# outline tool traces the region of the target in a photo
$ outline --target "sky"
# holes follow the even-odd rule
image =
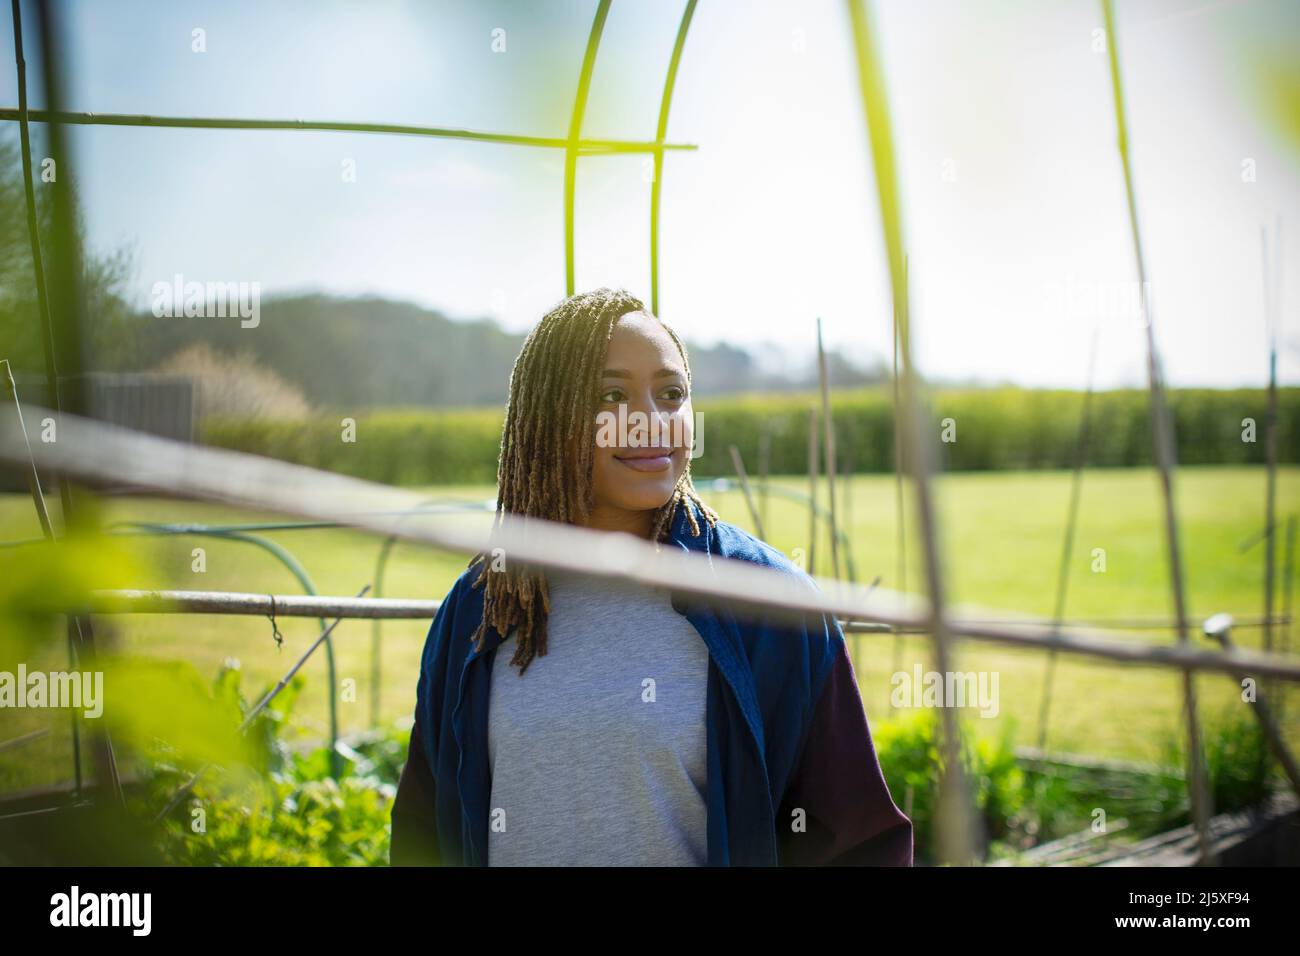
[[[1099,3],[1068,0],[885,0],[872,5],[895,129],[918,366],[934,378],[1082,388],[1095,334],[1097,387],[1145,384],[1144,336],[1134,304],[1136,277]],[[406,299],[463,319],[494,317],[512,331],[525,331],[564,295],[563,151],[398,135],[77,127],[64,174],[77,181],[91,247],[133,253],[127,296],[146,310],[155,281],[258,281],[264,296],[312,290]],[[660,316],[692,342],[744,346],[778,362],[808,354],[820,316],[828,343],[866,360],[890,354],[891,300],[846,8],[841,0],[700,0],[679,70],[667,138],[699,147],[666,156],[663,183]],[[511,2],[64,0],[70,77],[67,109],[108,113],[394,122],[563,137],[597,0]],[[1269,68],[1300,51],[1300,4],[1292,0],[1120,0],[1116,14],[1136,191],[1156,334],[1167,379],[1175,386],[1254,386],[1267,382],[1269,327],[1265,314],[1261,235],[1282,232],[1279,378],[1300,384],[1300,144],[1286,139],[1271,114]],[[682,4],[673,0],[614,0],[594,70],[583,136],[651,140]],[[578,162],[576,287],[623,286],[649,302],[649,172],[644,156],[592,156]],[[0,16],[0,106],[17,104],[11,23]],[[39,76],[34,6],[27,0],[27,60]]]

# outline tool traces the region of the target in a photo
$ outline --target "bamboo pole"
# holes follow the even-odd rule
[[[844,508],[844,524],[848,531],[844,538],[845,558],[845,568],[850,582],[856,582],[856,571],[854,521],[854,505],[856,474],[856,459],[854,453],[854,445],[850,443],[844,449],[847,476],[841,496]]]
[[[953,617],[948,620],[951,632],[979,643],[1026,649],[1037,649],[1126,665],[1183,668],[1235,676],[1243,672],[1272,676],[1287,682],[1300,681],[1300,661],[1283,655],[1253,651],[1233,645],[1228,653],[1191,646],[1143,643],[1136,635],[1108,635],[1085,629],[1059,631],[1053,622],[1029,619],[1019,622]],[[377,620],[430,620],[442,605],[439,600],[211,591],[122,589],[90,591],[87,607],[76,609],[98,615],[175,614],[208,614],[222,616],[268,616],[273,608],[277,617]],[[837,613],[844,633],[885,635],[900,632],[923,633],[928,625],[923,617],[894,617],[892,623]],[[748,599],[748,589],[727,596]]]
[[[28,105],[26,81],[26,62],[24,52],[20,0],[12,0],[12,15],[19,103],[18,118],[20,133],[20,145],[28,230],[34,275],[38,315],[41,325],[41,335],[46,383],[49,394],[47,404],[57,412],[61,406],[54,332],[51,317],[37,215],[30,143],[30,111]]]
[[[1265,428],[1266,479],[1265,530],[1264,619],[1271,622],[1275,593],[1275,563],[1277,531],[1276,512],[1276,493],[1278,460],[1277,437],[1278,398],[1277,381],[1277,304],[1270,289],[1267,234],[1261,229],[1261,245],[1265,291],[1265,321],[1269,343],[1269,374]],[[1264,625],[1263,642],[1265,650],[1273,650],[1273,636],[1271,623]],[[1274,241],[1280,245],[1280,236]]]
[[[895,488],[895,509],[897,568],[897,583],[895,589],[901,592],[906,592],[907,559],[906,554],[906,533],[903,480],[902,439],[902,420],[899,390],[898,349],[899,343],[897,306],[892,315],[892,391]],[[902,668],[903,637],[899,634],[894,643],[894,656],[893,671],[897,674]],[[904,282],[908,281],[908,257],[904,255]]]
[[[1276,497],[1278,457],[1277,440],[1278,395],[1277,390],[1277,304],[1270,289],[1267,232],[1261,227],[1262,274],[1264,283],[1264,301],[1265,323],[1269,352],[1269,372],[1265,426],[1266,490],[1265,488],[1264,618],[1267,623],[1263,627],[1262,638],[1264,649],[1270,652],[1273,648],[1273,635],[1272,620],[1275,595],[1277,538]],[[1261,757],[1261,777],[1268,777],[1268,755],[1266,751]],[[1260,687],[1260,696],[1272,696],[1273,686]],[[1283,766],[1289,775],[1294,766]],[[1275,244],[1280,246],[1280,234],[1275,240]],[[1300,783],[1296,790],[1300,794]]]
[[[0,742],[0,752],[17,748],[44,738],[48,736],[49,732],[49,728],[43,728],[6,740]]]
[[[276,594],[218,591],[116,589],[91,591],[88,612],[95,614],[202,614],[246,616],[269,616],[273,610],[277,618],[334,618],[371,620],[432,619],[442,603],[438,600],[382,598],[376,597],[343,597],[326,595]]]
[[[1127,125],[1118,54],[1118,40],[1111,0],[1101,0],[1104,19],[1117,131],[1117,142],[1123,173],[1142,315],[1146,333],[1146,355],[1151,406],[1153,446],[1160,479],[1171,584],[1176,617],[1179,622],[1178,641],[1185,644],[1189,640],[1179,535],[1173,500],[1172,471],[1175,463],[1172,431],[1153,331],[1153,320],[1147,294],[1147,279],[1128,144]],[[1194,676],[1191,671],[1183,671],[1184,720],[1188,737],[1188,783],[1193,817],[1203,864],[1213,865],[1214,853],[1209,832],[1209,819],[1212,814],[1209,791],[1203,768]]]
[[[841,574],[838,534],[837,508],[835,482],[836,470],[836,454],[834,422],[830,404],[828,372],[822,334],[822,324],[819,316],[816,321],[817,339],[817,353],[824,436],[823,444],[829,505],[831,555],[833,575],[838,578]]]
[[[9,360],[3,359],[0,363],[3,368],[3,383],[14,407],[21,438],[27,450],[26,475],[29,489],[45,541],[53,541],[55,537],[46,502],[33,456],[20,401]],[[83,785],[81,758],[80,715],[74,708],[69,714],[74,774],[74,795],[80,799]],[[66,635],[69,657],[69,670],[76,670],[76,643],[70,625]]]
[[[817,489],[819,449],[818,430],[818,415],[815,407],[810,407],[809,414],[808,437],[809,518],[808,573],[815,574],[815,560],[818,532],[817,509]]]
[[[71,407],[78,412],[83,407],[79,373],[83,367],[77,321],[81,313],[79,253],[75,228],[75,214],[63,188],[54,188],[50,206],[52,244],[48,275],[42,251],[35,199],[30,140],[31,113],[27,101],[26,72],[20,0],[11,1],[19,102],[18,115],[28,229],[35,280],[48,398],[57,423],[63,406],[59,346],[65,348],[61,363],[71,363]],[[45,98],[53,110],[59,106],[62,89],[57,44],[47,6],[41,3],[38,7]],[[111,737],[100,728],[91,735],[91,752],[100,783],[114,806],[125,806]],[[96,655],[93,630],[89,621],[70,616],[65,623],[71,668],[93,668]],[[60,125],[56,122],[49,127],[49,153],[57,171],[68,156]],[[59,492],[65,529],[78,520],[68,482],[59,481]],[[82,785],[80,735],[74,718],[73,735],[76,793],[80,796]],[[39,484],[39,472],[32,463],[38,510],[45,507]],[[26,445],[26,433],[11,377],[7,385],[13,394]],[[42,528],[52,537],[48,514],[42,521]]]
[[[756,535],[759,539],[766,540],[763,524],[751,490],[741,454],[737,446],[733,444],[729,450],[733,465],[736,471],[745,502],[756,531]]]
[[[1285,655],[1291,654],[1291,618],[1297,531],[1297,517],[1293,514],[1288,516],[1286,527],[1286,540],[1283,567],[1282,618],[1281,653]],[[1279,722],[1284,721],[1288,702],[1289,687],[1279,687],[1277,709]]]
[[[904,444],[914,489],[929,591],[929,618],[935,667],[941,674],[952,671],[945,609],[946,593],[939,546],[938,524],[929,483],[931,444],[919,397],[920,384],[912,360],[902,220],[888,103],[881,66],[874,45],[874,36],[869,14],[862,0],[848,0],[862,101],[869,140],[897,320],[900,362],[903,374],[901,391],[906,418]],[[974,863],[975,814],[964,771],[959,723],[952,707],[942,707],[941,717],[944,772],[941,779],[937,813],[941,860],[962,866]]]
[[[1057,588],[1053,619],[1059,627],[1064,618],[1075,531],[1077,524],[1083,472],[1086,461],[1091,423],[1091,414],[1098,335],[1098,328],[1094,328],[1091,340],[1085,391],[1076,448],[1076,459],[1072,477],[1066,527],[1058,571]],[[1040,707],[1037,748],[1045,751],[1053,685],[1057,660],[1054,652],[1049,652]]]

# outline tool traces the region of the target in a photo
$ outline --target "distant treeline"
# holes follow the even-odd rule
[[[243,329],[238,321],[200,318],[156,318],[147,314],[119,323],[118,337],[130,343],[130,357],[113,369],[157,369],[199,343],[222,356],[248,357],[298,391],[308,404],[325,408],[480,407],[505,402],[511,370],[525,336],[503,330],[494,319],[454,320],[434,310],[374,297],[350,298],[308,293],[264,300],[257,329]],[[799,390],[817,384],[816,370],[810,360],[782,375],[765,373],[754,353],[725,343],[706,346],[692,343],[689,348],[694,379],[700,391],[722,395],[748,390]],[[885,377],[884,365],[862,367],[834,350],[828,356],[831,381],[846,388],[877,383]]]
[[[355,442],[343,442],[343,412],[322,412],[305,421],[210,419],[204,427],[205,442],[392,484],[489,483],[495,481],[502,415],[499,409],[425,410],[382,410],[356,416]],[[1071,468],[1076,459],[1084,397],[1080,392],[997,388],[935,392],[928,411],[942,469],[954,471]],[[807,469],[809,409],[817,406],[816,395],[778,394],[705,399],[697,402],[703,426],[703,455],[692,464],[695,474],[708,477],[732,474],[729,446],[738,446],[751,473],[759,471],[760,446],[766,442],[772,474],[804,473]],[[1259,464],[1265,461],[1267,392],[1261,389],[1219,390],[1185,389],[1170,392],[1179,464]],[[832,400],[840,471],[883,472],[894,469],[893,409],[887,388],[838,393]],[[1119,390],[1094,394],[1085,463],[1097,467],[1143,466],[1153,463],[1148,397],[1143,390]],[[1300,388],[1285,388],[1279,392],[1278,460],[1294,465],[1300,458]]]

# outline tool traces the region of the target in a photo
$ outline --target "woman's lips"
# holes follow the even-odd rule
[[[641,472],[654,472],[666,470],[671,466],[671,460],[674,449],[670,448],[647,448],[643,449],[627,449],[615,455],[616,459],[629,468]]]

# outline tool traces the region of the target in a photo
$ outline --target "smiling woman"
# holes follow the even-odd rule
[[[647,314],[643,303],[626,292],[602,289],[568,298],[546,314],[526,340],[513,369],[498,466],[498,511],[663,540],[679,507],[687,501],[697,504],[711,524],[718,516],[699,499],[690,477],[687,449],[680,447],[670,452],[670,467],[642,472],[618,457],[635,455],[630,435],[607,445],[597,440],[596,413],[630,404],[637,413],[690,412],[690,377],[684,346],[667,326]],[[498,572],[481,560],[475,586],[485,588],[485,612],[478,639],[492,626],[504,634],[519,627],[518,647],[512,663],[524,670],[536,654],[546,654],[547,618],[535,612],[546,602],[545,577],[530,568],[508,568]],[[660,370],[671,370],[673,381],[661,381]]]
[[[651,519],[664,503],[675,501],[675,491],[687,472],[692,433],[689,379],[683,348],[667,327],[642,310],[623,314],[612,327],[600,387],[598,422],[592,477],[593,509],[582,523],[595,528],[632,531],[643,537],[649,535]]]
[[[840,625],[831,615],[782,616],[718,606],[670,589],[522,566],[505,556],[479,554],[459,577],[439,609],[424,646],[409,753],[393,807],[391,861],[396,865],[754,865],[848,863],[911,865],[913,827],[891,798],[879,766]],[[690,478],[691,378],[686,352],[677,336],[627,292],[602,289],[563,300],[530,333],[513,368],[498,470],[498,511],[640,536],[667,546],[778,568],[815,589],[813,581],[778,551],[721,519],[699,497]]]

